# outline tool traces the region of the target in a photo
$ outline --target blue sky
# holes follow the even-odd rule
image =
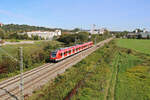
[[[25,24],[41,26],[54,27],[66,28],[71,29],[76,27],[83,28],[90,28],[92,24],[96,24],[98,28],[101,27],[105,27],[111,30],[132,30],[136,28],[145,28],[150,29],[150,12],[149,14],[150,6],[150,0],[1,0],[0,3],[0,22],[2,22],[5,24],[11,23],[20,24]]]

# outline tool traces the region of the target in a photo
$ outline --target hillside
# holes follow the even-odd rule
[[[22,40],[27,39],[29,40],[29,38],[26,34],[22,35],[16,34],[19,33],[20,33],[32,31],[40,31],[38,30],[43,31],[53,31],[57,29],[61,29],[59,28],[49,28],[37,26],[24,25],[14,24],[6,24],[1,27],[0,28],[0,38],[5,39],[17,39],[21,40],[24,39]],[[37,38],[39,37],[35,37]],[[37,40],[39,39],[35,39]]]
[[[33,26],[22,24],[24,25],[14,24],[6,24],[2,27],[1,27],[6,33],[10,33],[21,32],[34,31],[40,30],[43,31],[53,31],[57,29],[55,28],[48,28],[37,26]]]

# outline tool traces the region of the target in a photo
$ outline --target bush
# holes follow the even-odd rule
[[[131,48],[130,50],[129,48],[127,51],[127,54],[131,54],[132,52]]]
[[[17,70],[19,70],[19,63],[13,59],[12,59],[6,55],[2,55],[3,62],[2,60],[0,63],[0,65],[2,69],[7,69],[5,70],[9,73],[13,72]]]

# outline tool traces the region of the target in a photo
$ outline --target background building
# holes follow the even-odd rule
[[[91,34],[104,34],[106,30],[107,32],[107,29],[106,28],[102,28],[100,29],[96,29],[89,31]]]
[[[2,25],[4,24],[0,22],[0,27],[4,26]]]
[[[37,36],[38,36],[45,39],[46,40],[50,40],[55,36],[60,36],[62,34],[61,31],[62,30],[55,30],[54,32],[46,31],[35,31],[23,33],[28,35],[28,37]]]
[[[133,32],[131,32],[127,34],[127,38],[144,38],[142,39],[146,38],[144,39],[150,39],[150,32],[146,31],[146,29],[144,29],[140,31],[137,29]]]
[[[94,24],[93,23],[91,30],[89,32],[92,34],[104,34],[106,30],[107,32],[107,29],[105,28],[96,29],[96,25]]]

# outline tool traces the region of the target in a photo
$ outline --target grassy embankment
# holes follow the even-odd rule
[[[22,47],[23,47],[23,55],[24,71],[29,70],[42,64],[46,62],[47,62],[48,58],[49,58],[49,54],[51,51],[61,47],[63,47],[69,45],[64,43],[56,41],[39,41],[33,44],[27,44],[11,45],[7,45],[0,47],[0,71],[1,75],[0,76],[0,81],[3,78],[5,78],[13,76],[17,74],[19,74],[19,62],[16,62],[12,57],[16,58],[18,61],[19,57],[19,52],[18,54],[19,49],[17,48]],[[105,35],[103,36],[98,36],[100,35],[96,36],[98,40],[97,41],[97,42],[101,41],[110,37],[110,36]],[[68,41],[69,43],[73,40],[70,40],[70,42]],[[79,37],[83,37],[85,36],[81,36]],[[80,38],[83,40],[85,39]],[[92,38],[93,40],[93,35]]]
[[[40,90],[36,91],[35,92],[29,99],[30,100],[63,100],[74,87],[82,80],[84,85],[85,84],[86,84],[93,89],[85,88],[84,89],[83,93],[86,94],[87,97],[85,97],[91,99],[94,95],[95,97],[95,99],[100,97],[101,99],[104,92],[102,91],[105,89],[110,70],[109,69],[109,63],[115,55],[113,52],[115,52],[114,45],[110,45],[114,43],[110,43],[109,45],[102,47],[104,48],[99,49],[80,62],[69,69],[64,73],[63,74],[58,76],[54,81],[49,83]],[[88,81],[88,78],[92,78],[93,74],[95,77],[93,77],[93,81],[85,82]],[[97,89],[94,91],[92,90],[95,89]],[[95,83],[96,81],[97,83],[97,84]],[[91,94],[91,95],[88,94],[92,93]],[[88,72],[88,76],[87,74]],[[88,99],[84,99],[86,100]],[[101,67],[102,66],[104,67]]]
[[[39,51],[43,49],[49,42],[51,46],[55,46],[61,43],[57,42],[58,41],[44,41],[46,42],[42,41],[38,41],[40,42],[36,42],[33,44],[24,44],[10,45],[5,45],[1,47],[0,48],[1,48],[7,52],[14,57],[17,57],[18,53],[18,51],[19,47],[23,47],[24,52],[27,53],[31,54],[37,50],[39,50]],[[0,54],[0,56],[7,53],[4,53],[6,52],[1,51]]]
[[[93,53],[76,65],[69,69],[63,74],[58,76],[54,81],[49,83],[46,85],[40,90],[35,91],[33,95],[28,99],[31,100],[63,100],[68,94],[76,85],[79,81],[83,80],[83,84],[78,88],[78,92],[73,96],[72,100],[127,100],[149,100],[150,98],[150,84],[149,86],[150,80],[150,64],[149,47],[149,40],[137,40],[117,39],[117,45],[122,47],[116,47],[114,43],[111,42],[111,43]],[[145,41],[142,44],[141,41]],[[121,48],[124,47],[126,48]],[[129,49],[124,49],[127,48]]]
[[[18,62],[17,62],[13,59],[11,58],[13,57],[17,59],[18,60],[19,60],[18,53],[19,55],[18,50],[19,52],[19,47],[23,47],[23,53],[24,57],[23,55],[24,61],[24,71],[26,71],[43,64],[45,63],[45,58],[46,60],[49,56],[49,54],[51,50],[55,50],[56,48],[60,47],[62,43],[61,43],[57,41],[38,41],[40,42],[36,42],[33,44],[26,44],[10,45],[5,45],[1,47],[0,48],[0,70],[1,76],[0,74],[0,79],[3,80],[6,78],[16,75],[20,73],[19,69],[19,65]],[[9,57],[8,55],[9,53]]]
[[[15,61],[12,57],[16,58],[17,60],[19,59],[19,55],[18,51],[19,51],[18,47],[23,47],[23,55],[24,71],[26,71],[38,66],[48,61],[49,55],[49,54],[51,51],[61,47],[61,48],[65,46],[70,45],[65,42],[51,41],[42,41],[42,40],[37,42],[37,41],[33,44],[27,44],[11,45],[7,45],[0,47],[0,71],[1,75],[0,76],[0,80],[13,76],[17,74],[19,74],[19,68],[20,70],[19,63],[20,62]],[[91,40],[93,40],[93,37],[96,36],[98,40],[96,41],[99,42],[110,37],[110,36],[105,35],[101,36],[97,35],[99,36],[94,35]],[[85,40],[87,39],[81,38],[85,36],[83,35],[81,35],[81,37],[79,33],[79,38],[80,36],[81,40],[87,41]],[[72,40],[67,41],[70,43]],[[70,39],[69,36],[68,38]]]
[[[78,100],[76,99],[83,100],[149,100],[150,98],[150,84],[149,86],[150,80],[150,56],[147,54],[141,53],[139,53],[144,51],[137,52],[135,51],[141,50],[146,50],[143,52],[147,52],[150,49],[147,49],[149,45],[149,41],[146,41],[144,45],[145,45],[145,47],[137,48],[136,44],[133,43],[133,45],[129,44],[130,42],[134,42],[136,43],[141,41],[142,40],[136,41],[138,40],[132,41],[134,40],[132,40],[121,40],[117,41],[117,45],[119,41],[119,45],[123,45],[124,47],[128,47],[129,49],[126,49],[117,47],[117,52],[110,66],[109,68],[108,66],[109,71],[108,78],[102,76],[103,71],[106,75],[106,72],[105,71],[101,69],[90,78],[87,78],[86,80],[86,84],[83,85],[79,90],[77,94],[73,98],[73,100]],[[108,79],[106,81],[106,85],[103,91],[99,91],[100,81],[95,81],[100,79],[102,82],[104,78]],[[129,45],[131,45],[131,49],[134,48],[133,50],[130,50],[130,47]],[[133,51],[136,48],[139,50]],[[105,65],[103,65],[100,67],[104,69],[103,66]],[[124,45],[125,44],[124,41],[128,44]],[[98,77],[95,76],[99,75],[98,76]],[[100,78],[103,77],[103,79]]]
[[[147,65],[144,64],[144,62],[147,61],[148,63],[149,59],[144,59],[145,61],[134,55],[126,55],[128,54],[121,53],[120,58],[118,65],[118,68],[116,78],[117,76],[116,81],[115,88],[114,92],[115,92],[113,100],[149,100],[150,98],[149,91],[150,93],[150,85],[149,87],[150,79],[150,67],[147,63]]]
[[[87,58],[83,60],[79,63],[70,69],[68,70],[63,74],[56,78],[54,82],[48,84],[42,89],[35,92],[35,94],[28,100],[34,100],[38,99],[43,100],[63,100],[68,94],[76,85],[81,80],[83,81],[80,87],[77,89],[78,91],[72,98],[72,100],[149,100],[150,98],[150,84],[149,86],[150,80],[150,56],[147,54],[142,53],[132,50],[131,50],[135,44],[133,45],[131,49],[127,49],[118,47],[116,47],[114,43],[112,43],[98,50],[92,54]],[[121,40],[119,40],[119,44]],[[145,45],[147,45],[148,41]]]
[[[122,53],[125,49],[121,49],[121,53],[119,62],[118,65],[118,73],[115,87],[115,91],[114,100],[149,100],[150,98],[150,84],[149,86],[150,80],[150,58],[149,54],[150,50],[150,40],[134,40],[121,39],[117,40],[118,47],[119,46],[131,49],[126,51],[129,53],[130,50],[130,53],[131,54]],[[134,50],[136,51],[131,51]]]

